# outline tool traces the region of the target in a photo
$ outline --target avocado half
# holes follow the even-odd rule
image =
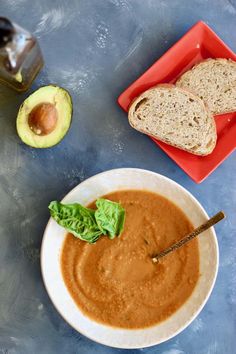
[[[17,131],[19,136],[24,143],[35,148],[46,148],[54,146],[62,140],[70,127],[72,115],[72,100],[70,94],[64,89],[60,87],[52,85],[48,85],[40,88],[28,97],[21,105],[17,116],[16,125]]]

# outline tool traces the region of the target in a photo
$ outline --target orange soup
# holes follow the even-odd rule
[[[146,191],[136,190],[114,192],[104,197],[121,204],[126,210],[126,219],[123,233],[111,241],[106,235],[102,237],[94,244],[89,244],[69,234],[66,236],[61,255],[61,267],[64,281],[73,299],[84,314],[96,321],[115,327],[135,329],[154,325],[167,318],[183,305],[193,292],[199,277],[199,259],[198,240],[194,240],[163,258],[157,263],[153,263],[151,256],[163,250],[193,230],[193,226],[185,215],[174,203],[159,195]],[[93,202],[89,207],[95,207]]]

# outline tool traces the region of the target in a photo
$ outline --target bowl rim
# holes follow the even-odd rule
[[[190,325],[193,321],[200,313],[207,302],[211,294],[215,284],[218,272],[219,266],[219,247],[217,238],[216,233],[214,227],[211,227],[213,239],[215,250],[216,263],[215,267],[214,274],[211,285],[205,298],[194,314],[190,316],[189,320],[177,330],[173,333],[161,340],[157,341],[150,342],[150,344],[146,344],[143,346],[138,345],[126,346],[117,345],[113,344],[111,345],[104,341],[95,339],[91,336],[86,333],[86,331],[76,328],[76,326],[71,323],[69,319],[65,318],[65,317],[60,309],[55,303],[46,283],[45,276],[45,269],[43,263],[43,257],[45,246],[46,235],[52,219],[52,217],[50,217],[45,228],[42,239],[40,253],[40,265],[42,278],[44,286],[49,297],[53,305],[57,311],[64,320],[68,324],[75,330],[79,333],[96,343],[104,345],[108,347],[114,348],[125,349],[135,349],[146,348],[154,346],[165,342],[174,337],[180,333]],[[123,168],[117,168],[106,170],[89,177],[78,184],[65,195],[61,201],[62,202],[73,193],[82,184],[88,181],[95,179],[99,176],[115,172],[124,171],[132,171],[142,173],[146,173],[156,175],[161,178],[162,178],[175,185],[179,188],[190,197],[199,208],[202,212],[206,218],[209,218],[208,214],[198,200],[184,187],[170,178],[158,173],[146,169],[125,167]],[[134,331],[137,329],[122,329],[129,331]],[[111,327],[115,330],[117,327]],[[141,329],[145,331],[145,328]],[[153,326],[146,328],[148,329]],[[96,323],[99,325],[99,322]]]

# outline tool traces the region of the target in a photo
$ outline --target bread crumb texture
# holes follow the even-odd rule
[[[197,94],[201,98],[203,99],[208,106],[211,112],[216,115],[219,114],[227,113],[236,111],[236,62],[229,59],[208,59],[195,66],[190,70],[183,74],[175,84],[179,87],[186,88]]]
[[[216,143],[216,131],[214,118],[206,107],[201,99],[189,92],[173,85],[160,85],[146,91],[135,100],[130,107],[128,116],[131,126],[137,130],[147,134],[169,144],[180,148],[192,153],[199,155],[206,155],[212,152]]]

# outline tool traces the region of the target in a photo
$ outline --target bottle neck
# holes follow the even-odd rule
[[[31,35],[31,34],[15,24],[13,24],[8,20],[0,17],[0,57],[4,58],[4,67],[9,73],[16,74],[19,70],[28,53],[32,47],[35,43],[35,39]]]
[[[0,49],[4,48],[10,41],[11,43],[15,30],[13,24],[6,18],[2,17],[0,17]]]

